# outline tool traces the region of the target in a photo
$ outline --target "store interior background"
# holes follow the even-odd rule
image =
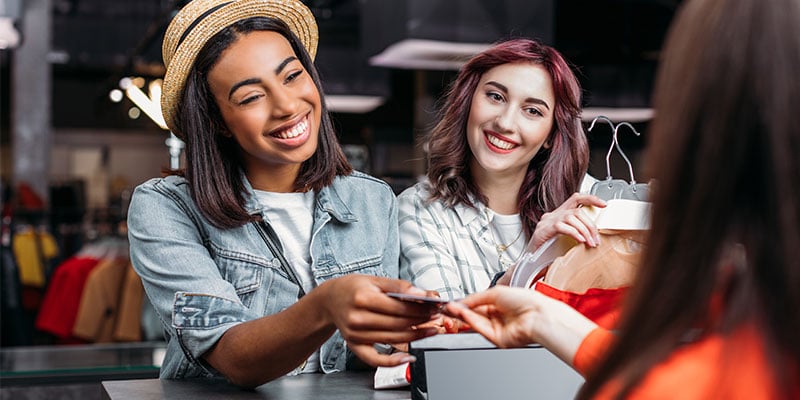
[[[356,167],[388,181],[397,192],[414,183],[425,171],[425,156],[420,138],[435,120],[436,103],[462,61],[493,41],[510,36],[535,37],[557,47],[574,66],[583,87],[586,127],[597,114],[632,123],[643,136],[620,130],[619,142],[633,163],[637,181],[647,181],[641,156],[647,137],[653,79],[666,29],[681,1],[677,0],[304,0],[318,20],[320,42],[316,62],[340,138]],[[163,76],[160,47],[166,23],[185,0],[0,0],[0,18],[12,21],[21,39],[16,46],[0,50],[0,133],[3,205],[13,224],[6,227],[14,230],[27,223],[49,230],[57,239],[59,254],[46,260],[45,270],[48,277],[59,264],[102,236],[125,236],[121,226],[132,188],[170,168],[169,133],[162,129],[126,96],[115,102],[110,96],[124,77],[134,78],[147,94],[149,85]],[[0,347],[64,344],[56,338],[33,327],[35,309],[25,319],[9,320],[8,314],[0,316],[2,325],[23,324],[31,333],[20,340],[3,336]],[[605,156],[611,142],[611,130],[601,124],[588,134],[592,150],[590,173],[601,179],[606,177]],[[612,157],[612,176],[629,180],[628,168],[617,153]],[[20,184],[27,183],[43,206],[37,207],[24,202]]]

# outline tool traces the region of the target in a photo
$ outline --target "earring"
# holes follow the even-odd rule
[[[549,134],[542,147],[545,149],[549,149],[552,147],[552,143],[555,139],[558,133],[558,130],[554,128],[552,132]]]

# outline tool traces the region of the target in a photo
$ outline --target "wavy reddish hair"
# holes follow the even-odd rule
[[[531,39],[516,38],[499,42],[470,59],[462,68],[448,90],[440,111],[441,117],[430,133],[428,140],[428,177],[431,187],[431,200],[442,199],[449,207],[461,203],[473,206],[469,194],[473,195],[483,203],[488,203],[486,198],[472,180],[469,169],[469,161],[472,157],[467,140],[466,129],[473,96],[483,74],[497,66],[514,63],[534,63],[543,67],[551,77],[555,99],[553,128],[548,137],[549,149],[542,148],[530,162],[526,176],[518,196],[520,213],[527,234],[531,235],[536,224],[543,214],[556,208],[577,190],[588,168],[589,156],[588,144],[580,119],[581,88],[577,79],[566,61],[556,49]]]

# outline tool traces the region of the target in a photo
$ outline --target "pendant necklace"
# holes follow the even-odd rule
[[[504,260],[504,255],[511,246],[518,241],[524,231],[521,227],[520,231],[514,239],[510,242],[506,244],[500,243],[496,240],[494,233],[494,225],[490,217],[489,212],[487,207],[486,212],[487,219],[489,222],[489,230],[493,243],[498,254],[499,261],[502,267],[506,268],[513,264],[513,261],[508,261]]]

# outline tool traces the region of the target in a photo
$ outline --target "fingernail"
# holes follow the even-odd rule
[[[425,331],[424,330],[426,336],[431,336],[435,335],[439,333],[439,328],[433,327],[429,328],[426,328]]]
[[[400,362],[405,363],[412,363],[416,361],[416,357],[411,355],[406,355],[408,356],[405,356],[400,359]]]
[[[595,241],[598,246],[600,245],[601,241],[600,242],[600,237],[599,235],[595,235]]]

